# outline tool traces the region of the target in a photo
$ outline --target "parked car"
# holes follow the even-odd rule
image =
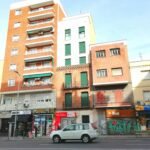
[[[53,141],[53,143],[57,143],[64,142],[66,140],[82,140],[83,143],[88,143],[97,138],[98,136],[98,134],[95,128],[89,123],[82,123],[78,124],[72,124],[67,126],[60,130],[54,131],[51,132],[50,137]]]

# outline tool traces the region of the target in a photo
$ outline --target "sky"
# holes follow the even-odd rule
[[[68,16],[72,16],[81,14],[86,13],[91,13],[93,20],[94,25],[96,34],[96,43],[100,43],[121,40],[127,40],[128,52],[129,60],[132,61],[146,60],[150,60],[150,0],[60,0]],[[8,24],[9,10],[9,6],[14,2],[21,1],[23,0],[6,0],[1,2],[0,9],[0,59],[4,59],[5,48],[5,44],[7,32]]]

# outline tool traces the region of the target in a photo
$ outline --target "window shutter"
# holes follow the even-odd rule
[[[81,72],[81,86],[84,87],[88,85],[87,72]]]
[[[79,45],[79,52],[81,53],[85,53],[85,42],[80,42]]]
[[[71,75],[72,74],[65,74],[65,87],[67,88],[71,87],[72,80]]]
[[[72,94],[70,93],[66,93],[65,96],[65,107],[69,108],[72,107]]]
[[[84,107],[88,107],[89,105],[89,99],[88,92],[82,92],[81,95],[81,106]]]

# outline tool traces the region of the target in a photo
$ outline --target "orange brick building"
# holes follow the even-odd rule
[[[5,114],[5,116],[2,120],[2,129],[8,121],[9,117],[12,116],[12,121],[14,121],[14,116],[18,115],[18,126],[22,126],[24,127],[31,128],[31,125],[27,126],[31,123],[31,111],[34,118],[34,125],[37,126],[39,136],[48,134],[49,130],[48,129],[53,117],[54,110],[56,107],[56,98],[54,82],[55,82],[55,75],[57,63],[57,27],[58,21],[62,20],[66,16],[62,6],[59,1],[55,0],[29,0],[27,1],[22,1],[15,3],[11,5],[10,12],[8,28],[8,32],[6,46],[2,84],[1,90],[2,94],[2,103],[3,107],[7,113],[7,118]],[[24,120],[20,119],[24,117]]]
[[[94,105],[97,111],[99,120],[99,126],[103,128],[101,129],[104,135],[106,132],[114,134],[118,134],[117,131],[112,131],[113,129],[109,129],[110,123],[112,118],[105,114],[110,110],[108,109],[118,110],[117,114],[118,114],[117,120],[118,122],[118,116],[121,120],[123,116],[120,116],[120,112],[124,109],[129,111],[132,110],[133,102],[133,97],[131,83],[129,67],[127,51],[127,46],[125,42],[123,41],[117,41],[115,42],[95,44],[94,44],[90,46],[91,54],[92,79],[92,83],[94,95]],[[132,120],[133,115],[129,116],[129,115],[125,117],[127,118],[126,119]]]

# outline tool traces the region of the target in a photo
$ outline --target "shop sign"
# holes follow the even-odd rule
[[[31,110],[25,110],[23,111],[13,111],[12,110],[11,115],[30,115],[31,114]]]
[[[146,105],[145,107],[144,105],[144,110],[146,110],[150,111],[150,105]]]
[[[61,118],[65,117],[63,118],[68,117],[76,117],[76,112],[56,112],[55,115],[57,117],[63,117]]]
[[[140,105],[136,105],[135,107],[136,111],[143,111],[144,110],[144,106]]]
[[[135,117],[135,111],[133,110],[115,110],[111,109],[113,110],[106,110],[106,117],[108,118],[112,118],[125,117]]]
[[[67,117],[76,117],[76,112],[67,112]]]

